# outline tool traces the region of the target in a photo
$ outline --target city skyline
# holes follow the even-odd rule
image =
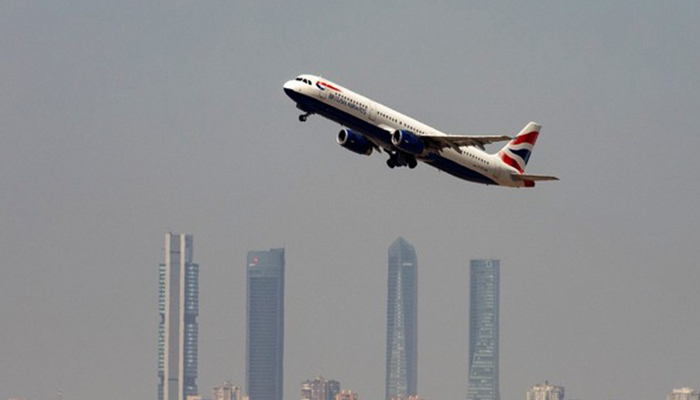
[[[199,265],[193,262],[193,235],[169,233],[165,233],[165,262],[159,265],[159,311],[161,318],[159,325],[159,399],[167,398],[168,388],[162,387],[163,377],[168,375],[167,362],[170,346],[167,332],[180,330],[178,323],[168,325],[168,315],[176,315],[179,322],[189,321],[181,331],[189,332],[177,347],[175,365],[182,357],[184,366],[190,364],[189,377],[186,369],[174,373],[186,379],[171,379],[175,388],[184,388],[174,398],[202,398],[196,387],[197,345],[198,329],[197,325],[199,294]],[[469,340],[470,346],[470,381],[467,399],[485,400],[498,399],[499,332],[500,260],[471,259],[470,264]],[[417,259],[414,247],[400,236],[390,245],[388,253],[389,278],[387,284],[389,296],[387,319],[387,389],[389,374],[389,356],[394,356],[397,348],[406,350],[406,341],[395,339],[404,335],[393,333],[397,327],[406,328],[403,323],[395,324],[414,312],[405,312],[400,304],[417,303]],[[281,277],[281,296],[261,308],[259,301],[253,300],[253,309],[274,309],[269,306],[282,300],[282,316],[284,308],[284,247],[266,251],[249,251],[247,259],[248,283],[248,336],[251,336],[251,298],[264,298],[274,291],[279,291]],[[340,389],[340,382],[328,380],[320,376],[301,383],[301,400],[335,400],[336,395],[357,396],[355,392]],[[564,388],[546,382],[528,388],[526,400],[564,400]],[[227,382],[213,389],[213,399],[242,400],[242,389]],[[687,387],[673,390],[666,400],[698,400],[700,392]],[[415,391],[405,397],[388,391],[385,399],[417,398]],[[251,293],[251,279],[258,282],[252,284],[256,289]],[[184,308],[177,306],[182,296]],[[415,310],[417,306],[413,304],[406,309]],[[280,343],[284,343],[283,327]],[[275,315],[269,320],[280,319]],[[481,361],[474,366],[474,360]],[[185,356],[190,353],[189,361]],[[410,299],[403,303],[405,297]]]

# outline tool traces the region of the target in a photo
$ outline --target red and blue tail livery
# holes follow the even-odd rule
[[[504,135],[461,135],[447,134],[363,96],[320,77],[306,74],[284,83],[284,91],[304,113],[298,117],[303,123],[311,114],[317,114],[338,123],[343,127],[337,135],[337,142],[343,147],[357,154],[366,155],[383,150],[388,156],[387,164],[390,168],[403,167],[415,168],[420,161],[464,180],[490,185],[513,187],[534,187],[536,181],[559,180],[554,176],[526,174],[525,171],[542,126],[532,121],[515,137]],[[485,152],[485,145],[505,141],[509,142],[495,154]]]
[[[500,150],[498,154],[501,160],[508,165],[516,169],[521,173],[523,173],[530,157],[534,146],[539,135],[541,125],[531,122],[513,139],[502,149]]]

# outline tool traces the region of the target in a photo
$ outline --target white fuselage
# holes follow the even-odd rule
[[[373,143],[390,153],[397,151],[391,140],[391,133],[397,130],[406,130],[418,136],[427,135],[447,135],[443,132],[328,80],[314,75],[302,75],[284,84],[285,92],[296,102],[299,108],[310,113],[316,113],[358,131],[369,138]],[[515,187],[524,186],[523,181],[514,180],[510,175],[520,173],[517,169],[505,163],[495,154],[490,154],[474,146],[455,146],[437,151],[428,151],[414,157],[418,160],[425,162],[437,168],[464,179],[480,183]]]

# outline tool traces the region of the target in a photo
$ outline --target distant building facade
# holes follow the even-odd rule
[[[500,400],[499,381],[499,302],[500,264],[499,260],[487,259],[483,260],[471,260],[470,267],[470,296],[469,351],[469,378],[467,400]]]
[[[564,387],[560,386],[551,385],[547,380],[545,383],[536,385],[530,388],[527,393],[527,400],[564,400],[565,396],[565,391]]]
[[[359,400],[357,393],[352,391],[353,390],[341,390],[341,392],[336,395],[335,400]]]
[[[198,391],[196,382],[198,370],[198,332],[199,265],[193,262],[193,235],[166,233],[165,242],[165,262],[159,265],[159,335],[158,348],[159,352],[158,367],[158,400],[185,400],[190,396],[197,395]]]
[[[700,391],[694,390],[687,387],[679,389],[675,389],[667,396],[667,400],[700,400]]]
[[[340,382],[333,380],[328,380],[321,376],[319,376],[314,379],[303,382],[301,388],[301,400],[336,400],[336,395],[340,394]]]
[[[213,389],[213,400],[242,400],[241,388],[233,385],[231,382],[226,382],[220,386]]]
[[[284,288],[285,252],[283,248],[266,251],[249,251],[247,257],[247,335],[246,358],[246,385],[247,395],[250,400],[282,400],[283,396],[284,315]]]
[[[386,357],[386,384],[385,399],[404,399],[416,395],[417,389],[417,300],[418,296],[417,285],[417,260],[414,247],[401,237],[390,246],[388,254],[388,295],[387,318]]]

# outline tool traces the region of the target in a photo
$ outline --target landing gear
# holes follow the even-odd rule
[[[417,166],[417,161],[414,156],[406,153],[400,152],[393,152],[389,154],[389,158],[386,163],[389,168],[408,166],[411,170]]]
[[[389,153],[389,158],[386,162],[388,166],[392,169],[398,166],[402,166],[399,164],[398,153],[396,152],[391,152],[393,153]]]
[[[305,122],[307,119],[311,114],[312,113],[307,113],[305,114],[299,115],[299,117],[298,118],[300,122]]]

